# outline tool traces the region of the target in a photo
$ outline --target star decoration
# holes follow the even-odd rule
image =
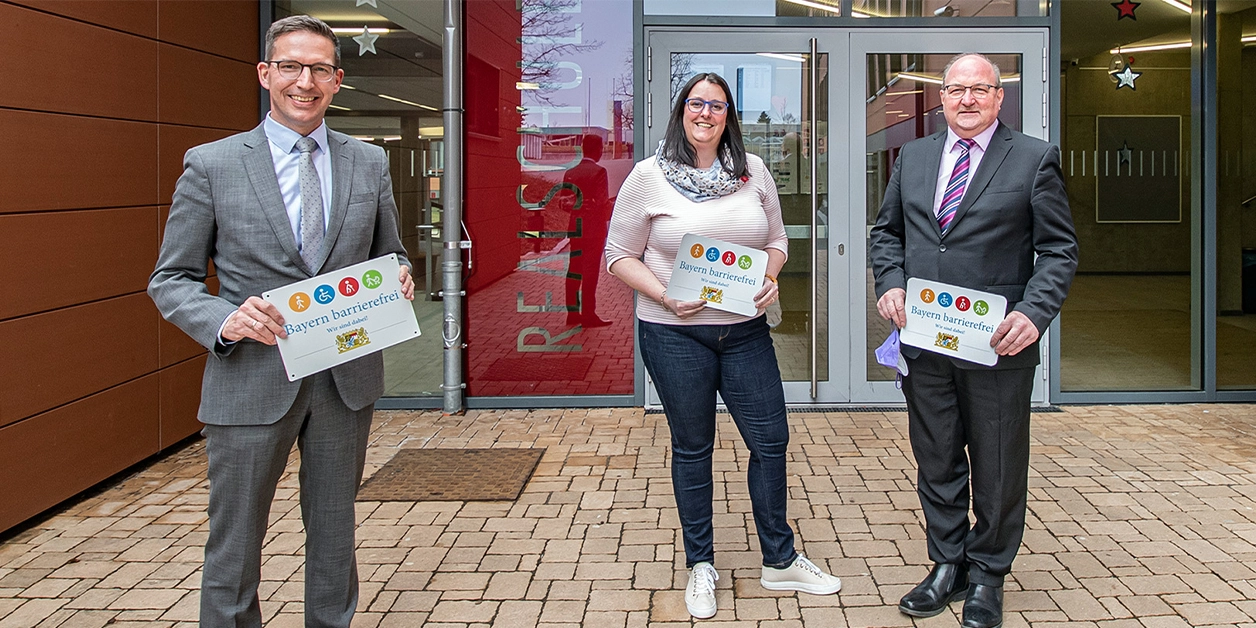
[[[379,36],[370,32],[368,27],[364,26],[363,33],[352,38],[360,45],[359,56],[364,56],[368,51],[373,54],[378,54],[375,47],[375,43]]]
[[[1132,66],[1126,65],[1123,71],[1118,73],[1114,74],[1118,81],[1116,88],[1118,90],[1124,86],[1128,86],[1132,91],[1136,91],[1135,80],[1140,77],[1142,73],[1133,72]]]
[[[1126,17],[1136,21],[1135,9],[1142,3],[1127,0],[1122,0],[1119,2],[1114,2],[1109,4],[1118,10],[1118,21]]]
[[[378,8],[377,0],[356,0],[356,5],[354,6],[359,6],[368,5],[372,7]]]
[[[1117,151],[1118,155],[1118,165],[1128,164],[1132,164],[1132,151],[1128,146],[1127,141],[1123,141],[1122,147]]]

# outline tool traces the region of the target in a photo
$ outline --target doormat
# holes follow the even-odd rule
[[[545,448],[522,448],[518,449],[402,449],[361,486],[357,497],[358,501],[511,501],[518,498],[544,453]]]
[[[562,357],[562,359],[503,357],[495,361],[479,378],[485,381],[583,381],[593,363],[593,358]]]

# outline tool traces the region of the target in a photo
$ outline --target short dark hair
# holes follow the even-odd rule
[[[688,80],[681,89],[672,109],[662,144],[659,150],[659,156],[693,167],[697,167],[696,152],[685,134],[683,122],[686,106],[685,102],[693,88],[701,81],[710,82],[720,87],[724,92],[729,106],[726,116],[725,128],[717,148],[717,159],[725,171],[735,177],[748,177],[747,159],[733,95],[726,81],[716,73],[699,73]]]
[[[265,36],[266,52],[267,60],[271,60],[276,40],[283,35],[294,32],[304,31],[323,36],[330,40],[334,46],[334,64],[339,68],[341,64],[341,46],[338,38],[329,25],[314,17],[306,15],[293,15],[273,22],[268,29]]]
[[[1002,87],[1001,74],[999,66],[984,54],[975,52],[968,52],[958,54],[951,58],[943,69],[942,75],[942,79],[944,83],[949,72],[953,65],[965,57],[976,57],[981,59],[988,63],[993,70],[995,77],[995,87]]]

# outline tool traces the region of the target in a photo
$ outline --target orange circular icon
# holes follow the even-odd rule
[[[296,312],[302,312],[309,308],[311,304],[311,299],[309,295],[303,292],[297,292],[291,296],[288,303],[291,309]]]
[[[701,244],[694,244],[691,248],[690,253],[693,258],[698,258],[702,257],[705,249]]]
[[[921,300],[925,303],[932,303],[935,299],[935,293],[930,289],[924,289],[921,293]]]

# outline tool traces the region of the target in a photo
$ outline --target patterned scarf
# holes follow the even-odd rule
[[[667,181],[681,194],[693,202],[701,202],[718,198],[734,193],[746,183],[748,177],[737,178],[727,172],[721,165],[721,160],[717,160],[710,168],[701,169],[664,158],[660,153],[655,159],[662,170]],[[723,156],[727,158],[727,150]]]

